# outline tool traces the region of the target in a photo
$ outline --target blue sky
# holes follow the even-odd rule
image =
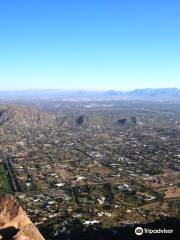
[[[180,0],[174,0],[57,0],[2,0],[0,3],[0,90],[29,89],[115,89],[122,90],[138,88],[154,87],[176,87],[180,88]]]

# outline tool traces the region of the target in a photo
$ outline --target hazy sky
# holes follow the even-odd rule
[[[0,90],[15,89],[35,89],[39,88],[62,89],[128,89],[150,87],[180,87],[180,0],[0,0]]]

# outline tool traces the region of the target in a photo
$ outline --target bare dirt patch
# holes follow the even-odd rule
[[[167,189],[165,198],[167,199],[174,198],[180,198],[180,188],[176,187],[172,187]]]

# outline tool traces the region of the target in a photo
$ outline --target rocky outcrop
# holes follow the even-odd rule
[[[0,239],[7,240],[44,240],[44,239],[35,226],[31,221],[23,210],[12,195],[8,195],[0,198]]]
[[[120,126],[135,126],[137,124],[137,120],[136,117],[130,117],[126,118],[122,118],[118,119],[117,123],[119,127]]]
[[[88,120],[86,116],[85,115],[81,115],[77,117],[75,121],[78,126],[87,126],[88,122]]]
[[[127,123],[127,119],[125,118],[121,119],[118,120],[118,125],[123,126],[125,126]]]

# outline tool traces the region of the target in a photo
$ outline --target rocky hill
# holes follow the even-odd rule
[[[137,120],[136,117],[130,117],[126,118],[120,118],[117,122],[118,126],[135,126],[137,124]]]
[[[82,114],[81,111],[71,112],[72,111],[66,112],[59,112],[59,110],[51,112],[45,109],[43,110],[34,106],[29,107],[29,106],[17,104],[2,104],[0,107],[0,128],[5,126],[12,129],[17,128],[21,128],[33,126],[33,127],[40,126],[51,126],[60,128],[65,129],[84,129],[90,127],[96,126],[96,125],[104,127],[105,126],[111,127],[116,126],[135,126],[137,122],[136,117],[124,116],[121,112],[113,114],[114,113],[105,114],[104,110],[96,112],[89,112],[85,111]],[[121,118],[118,116],[121,115]],[[52,107],[53,109],[53,104]]]
[[[6,105],[0,105],[0,125],[8,124],[11,125],[21,125],[21,126],[25,125],[29,125],[34,124],[41,125],[46,124],[51,125],[56,123],[56,116],[52,114],[49,114],[40,110],[36,108],[29,107],[16,104],[8,104]]]
[[[7,195],[7,196],[0,198],[0,239],[7,240],[44,240],[44,239],[35,226],[31,221],[12,195]]]

